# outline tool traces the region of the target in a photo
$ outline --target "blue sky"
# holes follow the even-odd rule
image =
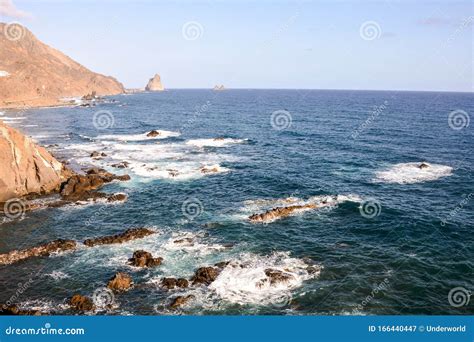
[[[13,0],[14,5],[20,14],[2,12],[1,21],[17,21],[26,25],[43,41],[65,53],[94,71],[117,77],[127,87],[143,87],[155,73],[159,73],[167,88],[208,88],[220,83],[230,88],[285,88],[407,90],[473,91],[473,35],[474,13],[471,1],[207,1],[202,1],[48,0]],[[183,25],[190,22],[198,37],[183,34]],[[367,33],[361,33],[361,28],[368,27]]]

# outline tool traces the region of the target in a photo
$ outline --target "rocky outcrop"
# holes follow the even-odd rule
[[[84,243],[86,246],[91,247],[98,245],[112,244],[121,243],[136,239],[143,238],[150,235],[156,233],[150,229],[144,228],[132,228],[134,229],[129,229],[122,233],[110,236],[101,237],[89,239],[85,240]]]
[[[5,254],[0,254],[0,265],[6,265],[26,259],[33,257],[37,257],[48,256],[52,253],[68,251],[69,250],[74,250],[76,247],[76,242],[72,240],[57,239],[53,241],[46,244],[21,250],[15,250]]]
[[[161,133],[159,131],[153,130],[149,132],[145,135],[148,137],[156,137],[161,135]]]
[[[7,108],[31,106],[47,106],[63,104],[61,98],[89,96],[113,95],[123,93],[125,88],[116,79],[92,72],[59,51],[48,46],[40,41],[26,28],[17,24],[13,27],[0,22],[0,32],[18,33],[16,39],[9,39],[8,34],[0,34],[0,70],[7,72],[8,77],[0,77],[0,107]]]
[[[139,267],[153,267],[161,265],[163,258],[159,257],[157,258],[153,258],[152,254],[143,250],[138,250],[133,253],[133,257],[129,259],[129,261],[132,266]]]
[[[0,202],[30,194],[35,194],[42,195],[58,191],[60,185],[72,174],[44,148],[36,144],[30,139],[18,131],[6,125],[0,119]]]
[[[127,291],[132,287],[133,283],[131,276],[126,273],[120,272],[119,272],[110,279],[107,286],[110,289],[115,292],[123,292]]]
[[[420,170],[421,169],[429,168],[431,166],[427,163],[423,162],[418,166]]]
[[[69,300],[69,304],[73,309],[81,311],[89,311],[94,310],[94,304],[92,300],[88,297],[77,294],[76,294]]]
[[[210,285],[218,276],[220,272],[220,269],[216,267],[200,267],[195,273],[191,279],[193,285],[202,284],[206,285]]]
[[[118,176],[108,172],[103,169],[92,168],[84,175],[79,175],[77,174],[72,176],[65,182],[61,186],[60,193],[65,200],[74,201],[106,197],[109,196],[101,193],[93,192],[103,186],[104,184],[112,182],[113,180],[126,181],[130,179],[130,176],[126,175]]]
[[[265,212],[265,213],[251,215],[248,219],[252,222],[259,223],[263,223],[272,221],[277,219],[286,217],[292,214],[297,211],[304,210],[313,209],[317,208],[317,204],[307,204],[303,205],[295,205],[291,206],[274,208]]]
[[[276,285],[280,283],[286,283],[294,279],[293,275],[284,272],[279,270],[271,269],[267,269],[264,271],[266,276],[267,276],[270,283],[270,285]]]
[[[161,78],[159,74],[157,74],[152,78],[150,79],[146,87],[145,88],[146,91],[163,91],[164,89],[163,84],[162,86]]]

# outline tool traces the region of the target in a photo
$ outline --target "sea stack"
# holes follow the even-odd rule
[[[61,184],[70,176],[70,172],[44,148],[36,144],[29,138],[25,136],[18,131],[6,125],[0,119],[0,202],[30,194],[46,194],[58,191]]]
[[[161,82],[161,78],[159,74],[157,74],[152,78],[150,79],[145,89],[147,91],[164,91],[164,88]]]

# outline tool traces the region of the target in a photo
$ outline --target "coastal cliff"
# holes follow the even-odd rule
[[[70,176],[70,172],[45,149],[38,145],[15,129],[8,126],[0,120],[0,203],[12,198],[19,197],[29,194],[46,194],[52,192],[58,191],[61,184],[64,181]]]
[[[152,78],[150,79],[145,89],[147,91],[163,91],[164,89],[163,84],[162,86],[161,78],[159,74],[157,74]]]
[[[0,22],[0,108],[15,108],[29,106],[49,106],[60,105],[62,98],[82,96],[94,92],[98,95],[112,95],[124,93],[124,86],[112,77],[108,77],[91,71],[59,51],[50,47],[39,40],[26,28],[17,24],[10,26]]]

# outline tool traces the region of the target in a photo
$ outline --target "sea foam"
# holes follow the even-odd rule
[[[410,184],[423,182],[436,180],[443,177],[451,176],[453,168],[449,166],[437,164],[428,164],[429,166],[425,168],[421,168],[419,167],[421,163],[414,162],[410,163],[402,163],[394,165],[388,169],[376,172],[376,176],[375,181],[378,182],[391,183],[406,184]]]

